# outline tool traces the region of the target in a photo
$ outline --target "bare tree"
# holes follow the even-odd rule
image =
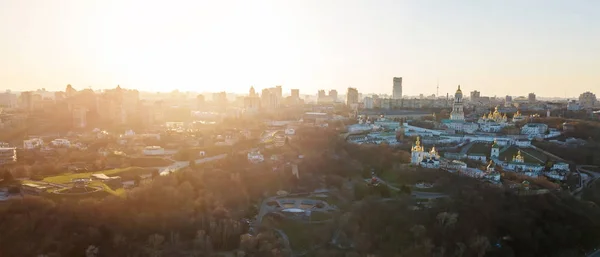
[[[89,245],[85,252],[85,256],[88,257],[97,257],[99,253],[99,248],[93,245]]]

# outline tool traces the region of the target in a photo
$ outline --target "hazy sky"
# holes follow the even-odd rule
[[[464,91],[479,90],[484,95],[524,95],[533,91],[539,96],[574,96],[589,90],[600,95],[600,1],[596,0],[354,0],[216,0],[204,1],[50,0],[0,0],[0,89],[29,90],[40,88],[64,90],[65,85],[70,83],[76,88],[109,88],[119,84],[123,87],[164,91],[178,90],[209,91],[225,90],[245,93],[252,84],[258,89],[281,84],[288,93],[290,88],[300,88],[302,94],[315,94],[318,89],[336,89],[343,94],[349,86],[357,87],[360,92],[391,93],[393,76],[403,76],[404,95],[433,94],[439,77],[440,94],[453,93],[459,83]]]

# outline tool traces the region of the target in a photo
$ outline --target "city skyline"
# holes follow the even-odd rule
[[[592,1],[531,1],[526,3],[507,1],[500,6],[490,3],[427,1],[412,2],[386,1],[356,1],[304,1],[296,3],[269,1],[246,3],[241,1],[207,2],[180,1],[176,3],[128,1],[62,1],[60,5],[42,1],[4,1],[0,3],[0,47],[0,89],[18,91],[39,89],[63,90],[67,83],[79,89],[91,87],[95,89],[114,88],[117,84],[142,91],[222,91],[246,93],[252,84],[257,90],[282,84],[286,92],[294,88],[300,89],[300,94],[315,94],[320,89],[335,89],[343,94],[349,86],[363,93],[392,94],[392,77],[403,77],[403,95],[435,94],[438,81],[440,95],[451,94],[459,83],[468,92],[477,90],[488,96],[525,95],[531,92],[544,97],[574,97],[586,91],[598,93],[600,74],[593,69],[600,66],[600,36],[589,32],[600,25],[600,20],[592,14],[600,4]]]

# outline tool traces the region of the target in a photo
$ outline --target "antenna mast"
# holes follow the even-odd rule
[[[437,80],[436,95],[437,98],[439,95],[439,77]]]

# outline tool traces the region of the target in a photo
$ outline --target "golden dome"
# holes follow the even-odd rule
[[[520,117],[521,115],[520,111],[518,109],[517,111],[514,115],[514,117]]]
[[[513,161],[520,162],[524,162],[524,159],[522,155],[521,154],[521,150],[518,150],[517,155],[513,157]]]
[[[458,85],[458,90],[457,88],[456,94],[462,94],[462,92],[460,88],[460,85]]]
[[[433,146],[430,152],[430,153],[435,154],[437,154],[437,152],[435,148],[435,146]]]
[[[417,137],[416,140],[415,144],[412,148],[412,151],[417,152],[421,152],[423,151],[423,147],[421,146],[420,137]]]

